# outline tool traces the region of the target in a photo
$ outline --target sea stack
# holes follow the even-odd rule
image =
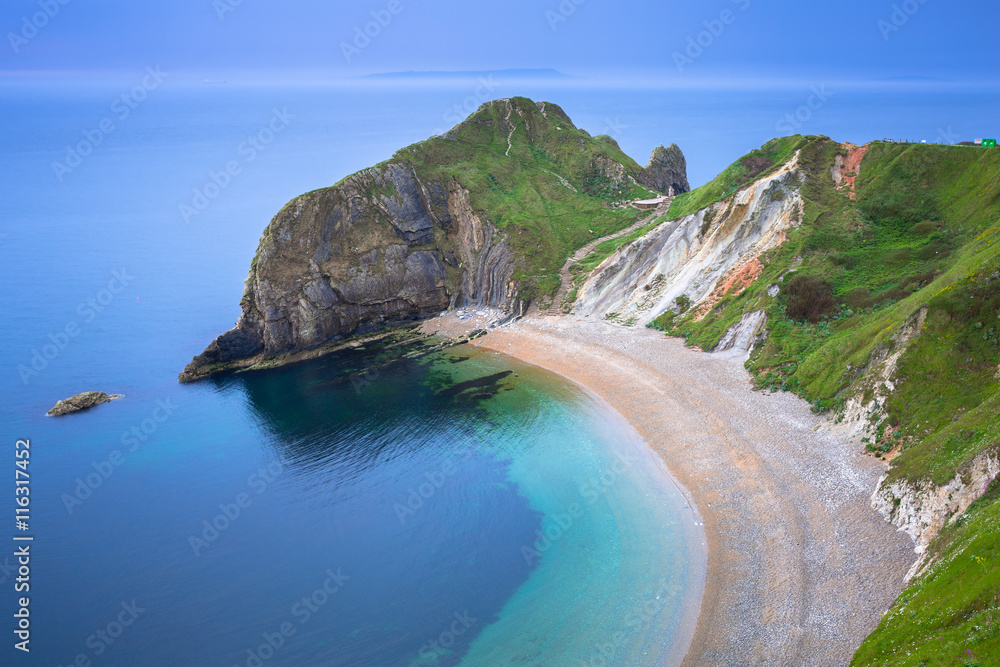
[[[689,182],[687,178],[686,159],[680,148],[676,144],[672,144],[668,147],[659,146],[653,151],[648,165],[643,169],[637,179],[640,184],[667,195],[675,196],[690,190]]]

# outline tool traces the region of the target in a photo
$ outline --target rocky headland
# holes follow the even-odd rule
[[[288,203],[266,227],[247,278],[237,326],[217,338],[187,366],[179,379],[186,382],[222,370],[243,368],[345,339],[423,320],[449,309],[471,306],[498,309],[515,316],[523,315],[532,298],[546,298],[558,285],[558,268],[573,250],[606,231],[624,228],[636,220],[637,212],[611,209],[611,202],[688,187],[683,155],[676,146],[655,151],[649,166],[643,170],[608,137],[592,137],[575,125],[557,105],[515,98],[490,102],[445,135],[402,149],[390,160],[350,176],[334,186],[305,194]]]

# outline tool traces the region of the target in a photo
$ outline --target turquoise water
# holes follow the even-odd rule
[[[692,628],[682,625],[694,621],[704,575],[703,541],[693,511],[654,455],[629,425],[612,410],[558,378],[496,355],[482,354],[475,361],[500,368],[511,364],[525,381],[518,392],[500,396],[489,408],[493,414],[516,413],[525,402],[548,408],[531,423],[526,423],[504,449],[510,456],[509,478],[527,492],[531,507],[543,515],[532,543],[520,546],[523,557],[537,569],[506,603],[496,622],[485,629],[472,645],[465,664],[474,665],[507,664],[665,664],[682,656]]]
[[[700,581],[699,549],[682,522],[689,512],[627,424],[579,391],[550,376],[497,354],[458,350],[376,367],[362,350],[278,370],[130,393],[124,400],[69,419],[28,419],[17,435],[31,438],[34,450],[33,589],[35,660],[69,665],[79,653],[112,665],[203,665],[308,664],[343,665],[654,664],[686,639],[678,623]],[[141,612],[118,638],[113,635],[123,605]]]
[[[15,439],[31,438],[32,663],[69,665],[81,654],[96,665],[327,665],[660,664],[685,645],[682,613],[697,601],[702,546],[685,528],[691,512],[661,467],[622,419],[580,390],[500,355],[461,350],[374,367],[369,349],[281,369],[178,386],[175,376],[214,336],[232,326],[250,259],[266,221],[295,194],[332,183],[439,129],[471,91],[458,87],[437,90],[185,87],[167,83],[123,119],[111,108],[122,87],[3,86],[0,197],[0,307],[0,422],[11,471]],[[677,141],[688,154],[694,184],[708,179],[739,155],[775,135],[774,123],[803,96],[797,91],[759,93],[521,90],[502,82],[495,95],[523,94],[558,101],[583,128],[614,135],[640,162],[656,143]],[[857,141],[886,136],[932,139],[938,125],[971,134],[989,116],[995,96],[963,94],[945,97],[840,92],[802,129]],[[64,420],[43,416],[56,400],[84,390],[124,393],[125,399]],[[241,172],[188,222],[179,209],[232,159]],[[58,177],[52,166],[107,117],[115,127],[73,170]],[[242,142],[268,124],[276,109],[295,116],[251,161]],[[13,610],[13,548],[0,550],[0,603]],[[13,517],[13,482],[0,485],[0,516]],[[4,642],[0,664],[24,658]]]

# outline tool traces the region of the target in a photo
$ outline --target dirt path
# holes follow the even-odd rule
[[[509,157],[509,153],[512,147],[512,138],[513,134],[516,129],[516,125],[511,124],[511,129],[508,138],[508,147],[505,153],[505,157]],[[507,106],[507,114],[505,118],[505,123],[509,123],[513,111],[513,107],[512,103],[509,99],[506,100]]]
[[[686,349],[681,342],[650,330],[629,329],[579,317],[528,318],[494,331],[472,344],[508,354],[555,372],[592,390],[627,418],[691,494],[704,520],[708,546],[708,575],[695,635],[684,665],[845,665],[903,587],[903,577],[915,558],[911,539],[898,532],[870,507],[870,496],[885,465],[831,434],[814,430],[821,422],[805,402],[787,393],[754,392],[740,362]]]
[[[664,215],[668,210],[674,198],[667,198],[661,205],[657,207],[651,215],[641,219],[629,227],[614,233],[595,240],[575,252],[564,264],[560,271],[560,286],[551,305],[543,312],[548,315],[561,315],[565,306],[564,302],[572,284],[572,275],[570,271],[571,266],[587,257],[601,243],[627,235],[654,221],[657,216]]]
[[[553,172],[544,169],[540,170],[549,174],[559,180],[561,184],[576,193],[580,191],[570,183],[563,177]]]

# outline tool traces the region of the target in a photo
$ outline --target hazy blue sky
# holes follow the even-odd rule
[[[0,18],[4,36],[0,68],[4,74],[77,71],[133,73],[154,64],[176,73],[235,80],[287,72],[303,77],[334,77],[403,70],[470,70],[514,68],[553,68],[574,75],[615,80],[634,79],[698,85],[719,80],[874,80],[899,77],[929,77],[946,81],[997,80],[1000,64],[997,30],[1000,18],[997,0],[821,0],[801,1],[755,0],[667,1],[626,3],[603,0],[507,0],[489,3],[445,0],[368,0],[345,2],[306,0],[173,0],[164,3],[133,0],[3,0]],[[358,37],[366,29],[375,36]]]

